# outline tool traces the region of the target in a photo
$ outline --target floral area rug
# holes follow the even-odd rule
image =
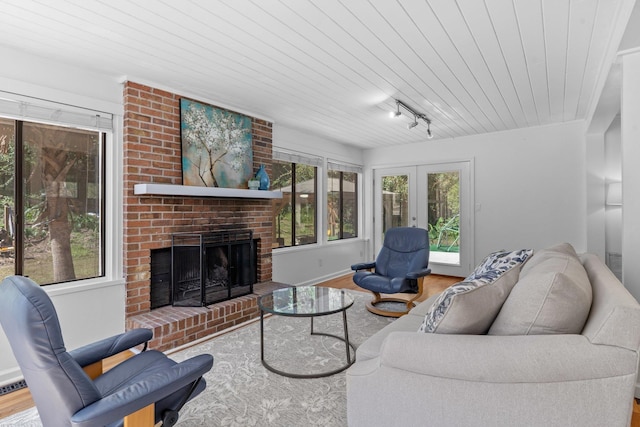
[[[260,358],[260,321],[247,325],[171,355],[172,360],[181,361],[198,354],[207,353],[214,355],[213,369],[205,376],[207,387],[205,391],[187,404],[180,413],[180,418],[177,427],[211,426],[239,427],[262,426],[285,426],[289,427],[326,426],[336,427],[347,426],[346,415],[346,384],[344,372],[323,378],[305,379],[289,378],[268,371],[262,364]],[[310,337],[310,319],[276,316],[265,317],[265,359],[275,368],[300,374],[332,371],[345,363],[346,353],[344,343],[334,338],[319,335]],[[354,297],[355,303],[347,312],[349,335],[350,340],[355,347],[394,320],[369,313],[364,305],[371,295],[361,292],[349,291]],[[314,318],[314,331],[343,336],[342,313]],[[35,409],[31,409],[0,420],[0,426],[41,426]]]

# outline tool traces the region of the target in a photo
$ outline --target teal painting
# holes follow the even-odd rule
[[[251,121],[250,117],[183,98],[180,102],[182,158],[182,169],[183,185],[231,188],[247,188],[247,182],[252,176],[253,163]]]

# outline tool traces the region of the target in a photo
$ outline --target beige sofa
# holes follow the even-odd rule
[[[357,361],[347,372],[347,398],[349,427],[396,426],[609,426],[629,427],[638,370],[640,339],[640,306],[599,258],[589,253],[576,257],[583,266],[591,286],[590,309],[581,333],[549,333],[513,335],[421,333],[417,331],[436,297],[432,297],[367,340],[357,350]],[[518,285],[524,282],[526,263],[506,301],[518,294]],[[504,329],[508,304],[505,302],[499,315]],[[527,262],[531,262],[542,255],[537,251]],[[553,297],[556,301],[564,297],[561,292]],[[537,269],[545,268],[545,263],[538,263]]]

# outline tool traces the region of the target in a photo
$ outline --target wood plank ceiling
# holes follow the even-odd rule
[[[616,28],[627,24],[627,0],[146,0],[0,0],[0,45],[111,75],[115,79],[142,81],[256,114],[284,125],[364,148],[426,141],[426,124],[408,130],[405,123],[389,120],[389,111],[394,109],[397,98],[430,117],[435,138],[447,138],[583,119],[590,113],[608,71],[620,36]]]

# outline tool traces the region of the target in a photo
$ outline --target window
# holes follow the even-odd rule
[[[0,218],[0,274],[4,277],[13,273],[28,276],[38,283],[43,285],[104,276],[104,148],[106,133],[102,131],[0,118],[0,183],[0,204],[2,211]]]
[[[329,161],[329,167],[327,185],[327,235],[329,241],[334,240],[350,238],[358,236],[358,199],[357,184],[358,172],[343,171],[341,165],[333,164]]]
[[[274,161],[272,165],[272,190],[283,192],[283,199],[273,199],[274,213],[274,232],[273,247],[277,248],[317,243],[317,165],[285,161],[295,157],[274,153]]]

